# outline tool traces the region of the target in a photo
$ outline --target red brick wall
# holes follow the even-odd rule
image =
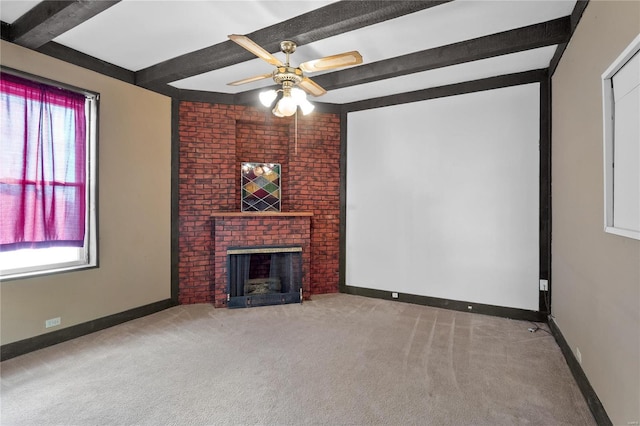
[[[277,163],[281,164],[281,174],[283,177],[281,184],[281,210],[285,211],[289,210],[288,164],[289,160],[289,126],[285,125],[258,123],[254,122],[238,121],[236,129],[236,170],[240,170],[241,162],[254,162]],[[241,190],[236,191],[235,204],[239,208],[241,201]]]
[[[250,107],[191,102],[181,102],[179,112],[180,163],[179,171],[179,300],[181,304],[213,302],[215,285],[211,214],[218,212],[240,212],[239,186],[240,182],[239,166],[242,161],[277,162],[282,164],[283,211],[312,212],[309,284],[310,294],[338,292],[339,224],[339,202],[340,120],[337,114],[314,113],[298,117],[297,140],[293,117],[277,118],[269,111]]]

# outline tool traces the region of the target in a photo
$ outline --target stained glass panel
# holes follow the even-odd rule
[[[280,164],[268,163],[252,163],[246,162],[241,164],[241,186],[242,190],[241,211],[280,211],[281,207],[280,198],[280,172],[281,168]]]

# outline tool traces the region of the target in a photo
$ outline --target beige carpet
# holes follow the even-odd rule
[[[228,310],[205,305],[180,306],[1,363],[1,425],[187,425],[220,424],[439,425],[590,425],[595,423],[552,336],[541,331],[530,333],[531,323],[342,294],[318,296],[303,304]]]

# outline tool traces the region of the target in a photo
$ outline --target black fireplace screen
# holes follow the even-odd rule
[[[228,307],[245,307],[289,303],[297,303],[301,301],[302,263],[301,257],[302,247],[253,247],[251,248],[230,248],[227,252],[228,271],[227,278]]]

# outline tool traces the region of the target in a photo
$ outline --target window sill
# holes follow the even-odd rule
[[[0,282],[12,281],[22,279],[36,278],[55,274],[72,272],[81,270],[97,268],[97,264],[75,264],[62,266],[58,265],[54,267],[36,271],[27,271],[12,273],[8,273],[0,275]]]

